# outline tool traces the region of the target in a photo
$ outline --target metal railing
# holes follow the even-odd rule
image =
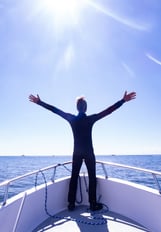
[[[161,178],[161,172],[156,171],[148,169],[136,167],[131,166],[117,163],[109,162],[97,161],[98,164],[101,164],[105,174],[105,177],[108,178],[107,171],[105,167],[105,165],[112,166],[118,168],[122,168],[131,170],[144,173],[149,174],[151,175],[154,180],[155,183],[160,194],[161,194],[161,187],[158,179],[157,176],[160,176]]]
[[[34,174],[36,178],[39,173],[42,173],[49,170],[53,170],[53,173],[51,179],[54,183],[55,178],[55,174],[58,167],[65,167],[68,171],[69,169],[65,166],[73,163],[71,161],[60,164],[52,165],[35,171],[27,173],[23,175],[7,180],[0,183],[0,188],[3,187],[5,188],[3,200],[1,203],[2,207],[3,206],[5,205],[8,198],[9,190],[10,185],[15,182],[23,179],[30,176],[34,176]],[[109,167],[119,168],[131,170],[139,172],[146,173],[151,175],[155,183],[160,194],[161,194],[161,187],[160,185],[158,175],[161,179],[161,172],[151,170],[137,167],[129,166],[127,165],[110,162],[96,161],[96,164],[100,164],[102,166],[102,170],[104,174],[105,178],[108,178],[108,172],[106,168]]]
[[[53,170],[53,174],[51,180],[54,181],[54,176],[56,172],[56,169],[61,166],[65,166],[72,163],[71,161],[67,162],[66,162],[62,164],[51,165],[41,169],[33,171],[17,177],[4,181],[0,183],[0,188],[3,187],[5,187],[4,196],[3,202],[0,204],[5,205],[8,198],[9,188],[10,185],[15,182],[19,180],[21,180],[25,178],[30,176],[34,176],[35,174],[35,179],[36,179],[38,174],[41,173],[45,172],[46,171],[54,169]]]

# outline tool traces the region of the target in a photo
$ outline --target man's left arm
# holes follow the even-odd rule
[[[101,119],[101,118],[105,117],[113,112],[119,108],[126,102],[127,102],[136,98],[136,93],[134,92],[129,93],[128,95],[126,90],[125,92],[122,99],[106,109],[101,112],[97,114],[96,113],[97,120]]]

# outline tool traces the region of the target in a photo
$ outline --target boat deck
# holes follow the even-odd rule
[[[78,206],[74,211],[70,211],[66,210],[58,214],[53,217],[50,217],[35,229],[34,228],[33,232],[67,232],[94,232],[98,231],[105,232],[126,232],[124,231],[133,232],[151,232],[145,228],[132,220],[123,216],[107,210],[102,210],[98,212],[94,212],[94,213],[89,210],[87,206]]]

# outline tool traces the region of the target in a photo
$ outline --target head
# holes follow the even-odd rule
[[[83,98],[85,97],[81,97],[77,98],[77,100],[76,105],[77,103],[77,109],[79,113],[85,113],[87,109],[87,103],[85,99]]]

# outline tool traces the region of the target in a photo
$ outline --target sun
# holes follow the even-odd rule
[[[64,29],[70,26],[71,27],[78,26],[80,22],[80,20],[82,13],[83,10],[86,6],[86,1],[88,0],[39,0],[38,4],[39,12],[46,15],[45,16],[50,22],[54,23],[54,25],[58,30]]]

